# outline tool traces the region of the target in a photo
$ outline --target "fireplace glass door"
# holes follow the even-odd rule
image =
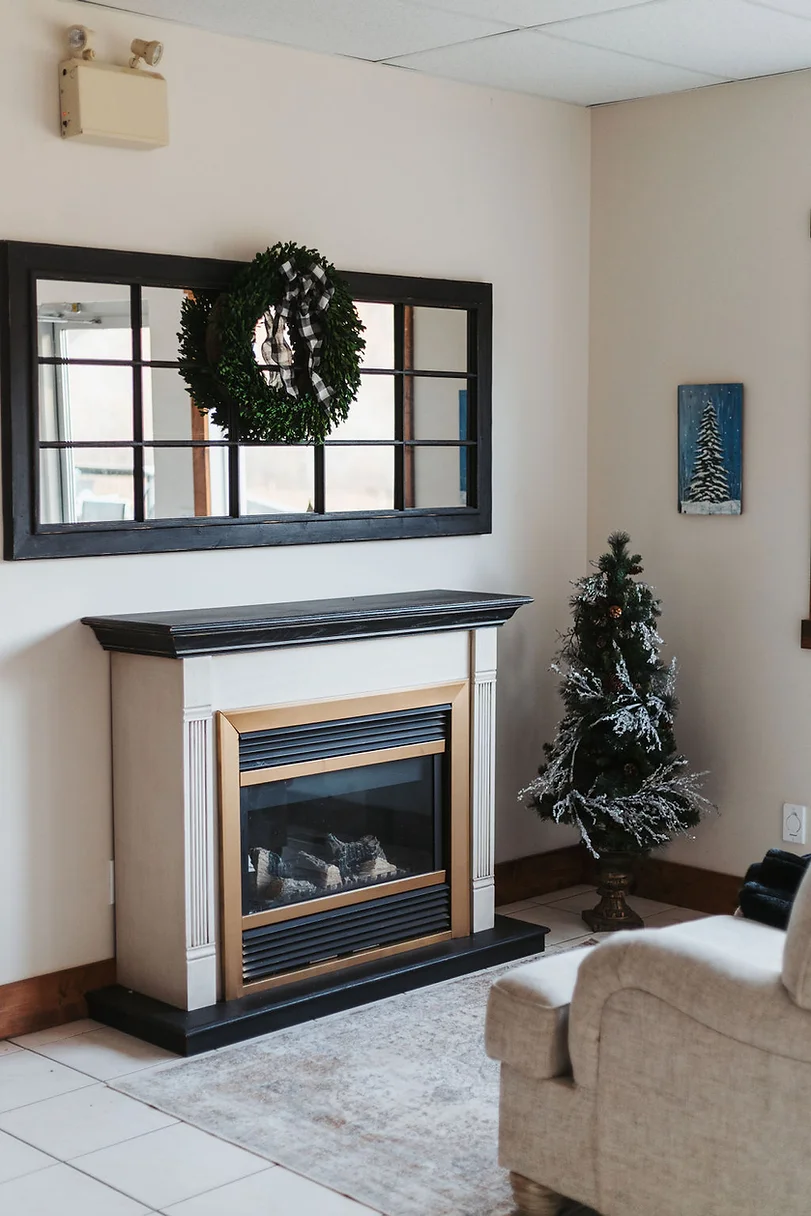
[[[469,932],[469,728],[467,683],[457,683],[327,702],[220,713],[220,748],[225,995],[229,999],[272,986],[387,957],[405,950],[434,945]]]
[[[443,868],[443,797],[445,758],[444,741],[387,749],[385,761],[378,750],[341,757],[318,760],[285,766],[286,771],[301,769],[295,774],[272,780],[272,768],[242,775],[263,778],[240,787],[243,916],[371,887],[437,871]]]

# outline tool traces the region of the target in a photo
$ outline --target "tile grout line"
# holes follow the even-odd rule
[[[88,1034],[94,1033],[107,1028],[100,1022],[89,1029],[80,1031],[76,1033],[55,1038],[46,1043],[40,1045],[47,1046],[56,1043],[77,1040]],[[26,1035],[9,1036],[5,1041],[13,1043],[22,1050],[28,1050],[33,1051],[36,1049],[19,1041],[36,1033],[47,1033],[47,1029],[56,1029],[56,1027],[48,1028],[43,1032],[32,1032]],[[69,1022],[62,1025],[69,1025],[72,1023]]]
[[[142,1102],[138,1099],[131,1098],[130,1100],[157,1112],[170,1120],[162,1128],[153,1128],[148,1131],[125,1136],[121,1139],[84,1153],[77,1154],[75,1157],[55,1157],[53,1153],[41,1148],[37,1145],[24,1139],[23,1137],[4,1128],[0,1127],[0,1131],[4,1132],[30,1147],[53,1157],[57,1163],[68,1164],[72,1164],[83,1157],[92,1155],[97,1152],[123,1144],[163,1130],[176,1124],[184,1122],[183,1120],[160,1111],[146,1103]],[[54,1095],[57,1098],[67,1095]],[[110,1090],[114,1093],[118,1093],[120,1091]],[[120,1095],[124,1097],[129,1097],[129,1095]],[[25,1108],[12,1108],[15,1110]],[[68,1091],[68,1093],[79,1091]],[[30,1106],[37,1104],[28,1104]]]
[[[101,1152],[117,1147],[122,1144],[127,1143],[153,1135],[157,1134],[171,1127],[181,1125],[186,1126],[193,1130],[210,1137],[239,1150],[258,1160],[266,1163],[267,1169],[278,1168],[284,1168],[253,1151],[226,1139],[216,1133],[210,1132],[193,1124],[186,1121],[185,1119],[169,1116],[174,1121],[163,1128],[159,1128],[133,1136],[117,1142],[67,1160],[62,1163],[70,1166],[83,1175],[92,1179],[115,1190],[120,1190],[120,1187],[114,1187],[109,1183],[98,1178],[87,1170],[82,1168],[78,1163],[85,1157],[89,1157]],[[235,1182],[238,1182],[245,1178],[266,1172],[266,1170],[256,1170],[235,1179],[232,1179],[228,1182],[220,1184],[218,1186],[186,1196],[181,1200],[176,1201],[177,1205],[210,1193],[210,1191],[219,1189],[223,1186],[230,1185]],[[144,1202],[128,1192],[120,1191],[120,1193],[133,1200],[139,1203]],[[147,1106],[151,1109],[158,1110],[159,1113],[166,1113],[155,1107],[153,1107],[146,1103],[140,1103]],[[107,1085],[113,1092],[118,1093],[120,1092]],[[167,1206],[175,1206],[175,1202]],[[160,1209],[153,1209],[156,1211],[160,1213]],[[140,1101],[137,1099],[131,1099],[135,1101]],[[131,1095],[121,1095],[127,1097]],[[152,1212],[153,1208],[148,1210]]]
[[[29,1177],[36,1173],[46,1173],[59,1166],[63,1166],[84,1177],[90,1179],[99,1185],[119,1194],[135,1203],[141,1204],[146,1210],[142,1216],[151,1216],[154,1210],[126,1192],[83,1171],[74,1168],[71,1163],[66,1161],[54,1160],[53,1165],[45,1166],[40,1170],[31,1172],[31,1174],[21,1175],[22,1178]],[[0,1198],[2,1198],[2,1190],[5,1185],[18,1181],[18,1179],[10,1179],[5,1182],[0,1182]]]
[[[38,1058],[48,1060],[52,1063],[71,1070],[82,1076],[90,1077],[94,1082],[106,1084],[110,1081],[121,1080],[138,1072],[166,1063],[175,1062],[160,1060],[147,1063],[141,1066],[107,1078],[101,1078],[72,1064],[67,1064],[62,1061],[35,1048],[21,1048]],[[83,1036],[73,1036],[66,1040],[59,1040],[56,1042],[70,1042]],[[42,1046],[50,1046],[49,1043]]]

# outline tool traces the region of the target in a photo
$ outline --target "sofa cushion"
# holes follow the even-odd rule
[[[486,1050],[490,1057],[511,1065],[540,1080],[563,1075],[570,1071],[568,1047],[568,1013],[580,963],[594,947],[581,947],[510,970],[495,981],[489,994],[485,1038]]]
[[[811,868],[809,868],[800,886],[794,901],[787,929],[782,972],[783,983],[796,1004],[804,1009],[811,1009]]]

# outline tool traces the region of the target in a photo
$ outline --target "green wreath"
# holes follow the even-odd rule
[[[321,443],[336,424],[345,420],[360,385],[360,358],[365,347],[363,327],[346,283],[318,252],[289,242],[279,243],[257,256],[236,277],[228,293],[198,292],[183,299],[179,340],[180,371],[197,408],[231,436],[246,441],[286,443]],[[257,326],[264,321],[267,338],[262,345],[266,366],[259,365],[254,349]]]

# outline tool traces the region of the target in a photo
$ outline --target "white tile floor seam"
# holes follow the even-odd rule
[[[173,1054],[143,1041],[102,1026],[95,1030],[45,1043],[27,1049],[44,1058],[58,1062],[98,1081],[112,1080],[173,1059]]]
[[[24,1050],[0,1057],[0,1113],[50,1097],[99,1083],[87,1075],[28,1051]]]
[[[163,1066],[178,1057],[87,1019],[0,1043],[0,1211],[39,1216],[56,1211],[62,1216],[224,1216],[245,1208],[265,1210],[267,1174],[273,1174],[273,1216],[299,1216],[312,1212],[322,1216],[379,1216],[372,1209],[211,1133],[207,1133],[112,1088],[114,1081],[130,1073]],[[547,943],[552,955],[611,935],[590,933],[579,913],[596,902],[594,887],[577,886],[496,909],[501,913],[550,928]],[[649,929],[699,918],[701,913],[631,896]]]
[[[63,1163],[56,1163],[50,1167],[0,1185],[0,1203],[3,1211],[28,1216],[43,1216],[47,1213],[58,1212],[60,1216],[153,1216],[154,1211]]]
[[[279,1211],[292,1216],[365,1216],[382,1216],[378,1209],[372,1209],[339,1192],[328,1189],[296,1172],[279,1166],[271,1166],[269,1170],[258,1172],[235,1182],[213,1189],[193,1198],[162,1210],[161,1216],[232,1216],[235,1211],[246,1210],[263,1211],[267,1193],[263,1191],[266,1173],[272,1173],[274,1208],[279,1200],[287,1206]]]
[[[0,1114],[0,1129],[62,1161],[69,1161],[77,1157],[117,1143],[121,1143],[177,1122],[175,1118],[115,1090],[103,1083],[85,1088]]]
[[[104,1028],[102,1024],[89,1019],[78,1019],[78,1020],[24,1035],[11,1036],[9,1042],[32,1051],[38,1046],[69,1039]]]
[[[0,1184],[59,1163],[57,1159],[35,1148],[4,1131],[0,1131]]]
[[[197,1196],[224,1184],[267,1169],[268,1160],[182,1122],[116,1145],[73,1159],[72,1166],[117,1189],[151,1208],[159,1210]]]

